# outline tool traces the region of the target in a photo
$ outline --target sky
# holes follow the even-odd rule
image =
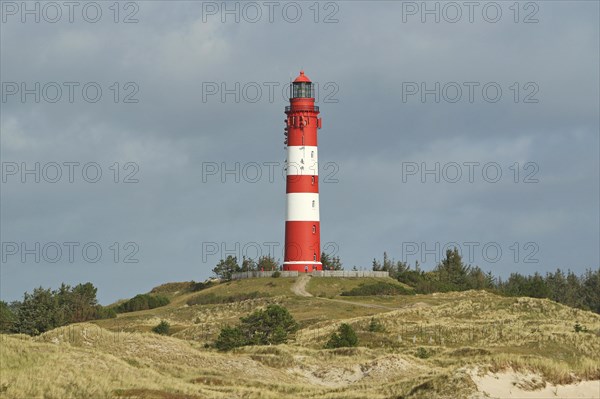
[[[0,300],[13,301],[34,288],[93,282],[103,305],[141,293],[167,281],[203,281],[222,257],[271,255],[282,261],[285,211],[284,146],[284,108],[288,103],[286,86],[303,69],[316,85],[323,126],[319,133],[321,238],[323,252],[340,257],[345,268],[367,268],[386,251],[391,258],[432,269],[448,248],[458,246],[466,262],[505,278],[514,272],[530,274],[568,268],[578,273],[600,266],[599,2],[589,1],[479,2],[342,1],[322,2],[208,2],[186,1],[88,2],[0,2],[1,149],[0,231],[1,235]]]

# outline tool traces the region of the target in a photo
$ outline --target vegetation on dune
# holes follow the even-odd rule
[[[213,269],[212,271],[216,277],[226,281],[231,280],[233,274],[235,273],[253,271],[281,271],[281,264],[273,257],[269,255],[259,257],[257,261],[251,258],[243,257],[241,265],[239,263],[237,257],[229,255],[225,259],[221,259]],[[339,257],[329,255],[323,252],[321,255],[321,260],[324,270],[343,270],[342,263]]]
[[[321,253],[321,258],[320,260],[322,264],[323,270],[343,270],[343,266],[340,257],[327,254],[324,252]]]
[[[373,283],[362,283],[358,286],[346,291],[342,291],[341,296],[362,296],[385,295],[410,295],[415,294],[414,290],[407,289],[397,284],[392,283],[387,281],[378,281]]]
[[[221,398],[242,397],[267,399],[318,398],[342,399],[403,397],[407,399],[469,398],[476,389],[467,372],[477,367],[484,373],[516,370],[535,374],[548,383],[567,383],[600,378],[600,368],[595,354],[600,351],[600,315],[567,307],[545,299],[515,298],[482,291],[452,292],[429,295],[338,297],[332,301],[317,297],[295,297],[290,289],[295,279],[269,278],[216,283],[204,292],[195,293],[174,284],[154,292],[169,296],[171,304],[165,307],[122,315],[118,318],[61,327],[38,336],[2,335],[0,396],[9,398],[68,397],[104,398],[117,396],[143,398]],[[382,281],[402,286],[399,282],[386,278],[313,278],[306,289],[314,295],[319,289],[328,297],[327,288],[336,296],[361,284]],[[209,295],[226,297],[257,291],[271,297],[207,306],[184,306],[190,298]],[[302,327],[287,333],[287,343],[272,345],[283,340],[279,321],[286,317],[268,317],[267,308],[277,302]],[[335,346],[352,342],[351,334],[340,330],[344,322],[355,331],[357,346],[342,346],[337,349],[324,349],[335,333]],[[166,336],[148,332],[162,320],[172,326]]]
[[[162,284],[151,289],[150,294],[161,294],[165,295],[168,294],[183,293],[193,291],[193,288],[196,283],[193,281],[189,281],[185,282],[174,282]]]
[[[113,310],[103,307],[97,303],[96,294],[97,290],[90,282],[72,287],[63,283],[58,290],[45,289],[41,287],[34,289],[32,293],[25,292],[23,301],[17,301],[10,304],[0,303],[0,328],[2,332],[21,333],[31,335],[37,335],[54,328],[73,323],[104,318],[117,317]]]
[[[547,298],[569,306],[600,313],[600,269],[586,271],[584,275],[578,276],[570,271],[565,273],[559,269],[553,273],[548,273],[544,276],[538,273],[530,276],[524,276],[515,272],[505,281],[483,271],[480,267],[465,264],[458,249],[447,250],[445,258],[430,271],[422,270],[417,261],[413,269],[405,262],[392,260],[384,251],[382,262],[374,258],[372,265],[373,271],[387,271],[393,279],[397,280],[413,290],[407,289],[383,282],[343,291],[340,295],[349,296],[424,294],[444,292],[475,290],[487,290],[507,296],[527,296],[537,298]],[[222,280],[231,280],[233,273],[245,271],[278,271],[281,267],[278,261],[269,256],[260,257],[258,262],[244,257],[240,266],[236,257],[229,256],[225,259],[221,259],[212,272]],[[321,259],[324,270],[343,270],[341,258],[322,252]]]
[[[422,347],[418,347],[416,350],[415,355],[417,357],[423,359],[429,358],[430,356],[430,354],[428,350]]]
[[[114,308],[116,312],[121,313],[132,312],[136,311],[152,309],[163,306],[168,305],[171,301],[165,296],[161,295],[139,294],[134,297],[120,304]]]
[[[371,332],[385,332],[385,329],[381,322],[373,317],[372,317],[370,321],[368,330]]]
[[[414,288],[417,293],[426,294],[441,292],[476,290],[486,290],[508,296],[526,296],[536,298],[547,298],[569,306],[600,313],[600,269],[586,271],[582,276],[578,276],[569,270],[566,274],[558,268],[555,273],[548,273],[544,276],[536,272],[532,275],[526,276],[513,272],[506,281],[493,276],[491,272],[485,273],[477,266],[465,265],[458,249],[447,250],[445,258],[431,271],[421,270],[417,261],[412,269],[406,262],[394,261],[384,252],[383,261],[373,260],[372,270],[388,271],[391,277]]]
[[[170,324],[166,321],[162,320],[159,324],[152,329],[152,331],[158,334],[163,335],[168,335],[170,330]]]
[[[352,326],[346,323],[342,323],[336,332],[334,332],[326,343],[325,348],[330,349],[340,348],[345,347],[356,347],[358,344],[358,338]]]
[[[16,314],[12,311],[7,303],[3,301],[0,301],[0,333],[10,333],[17,320]]]
[[[265,309],[258,310],[248,316],[240,318],[241,323],[238,326],[232,327],[227,326],[222,329],[215,343],[215,347],[220,350],[224,351],[243,346],[252,345],[262,345],[279,344],[287,342],[289,334],[293,333],[298,330],[298,325],[294,319],[286,308],[278,305],[270,305]]]
[[[230,294],[232,295],[218,295],[214,293],[209,293],[193,297],[186,302],[190,306],[197,305],[220,304],[233,303],[251,299],[255,299],[264,297],[268,297],[271,295],[265,292],[251,291],[253,292]]]
[[[53,291],[39,288],[15,304],[0,303],[0,332],[22,332],[36,336],[2,334],[0,397],[60,397],[213,398],[244,397],[274,399],[303,397],[309,399],[391,398],[470,398],[476,388],[468,373],[476,369],[484,372],[519,371],[536,374],[544,382],[565,384],[600,378],[596,353],[600,352],[600,315],[563,305],[550,300],[585,309],[600,311],[600,281],[598,272],[587,271],[582,277],[560,271],[543,275],[523,276],[515,273],[505,282],[463,262],[458,251],[452,250],[433,270],[426,272],[384,256],[383,262],[373,261],[375,270],[387,270],[393,278],[311,278],[305,289],[314,297],[297,297],[290,288],[300,280],[286,278],[170,283],[106,309],[96,303],[96,289],[90,283]],[[231,257],[220,262],[223,280],[237,270],[279,270],[279,264],[270,257],[256,263],[244,258],[241,265]],[[147,311],[55,329],[56,326],[113,315],[116,308]],[[324,267],[341,268],[341,260],[322,255]],[[415,293],[436,295],[405,295]]]
[[[202,282],[196,282],[192,280],[188,282],[178,282],[166,283],[159,286],[153,288],[150,292],[150,294],[173,295],[182,295],[182,294],[200,291],[211,287],[219,283],[213,280],[209,280]]]
[[[225,280],[231,280],[233,273],[252,271],[274,271],[282,269],[279,262],[269,255],[259,257],[258,262],[251,258],[243,257],[241,266],[238,262],[238,258],[230,255],[225,259],[221,259],[212,271],[218,278]]]
[[[528,296],[538,298],[547,298],[572,307],[588,310],[600,313],[600,270],[593,271],[588,269],[582,276],[578,276],[569,270],[566,274],[558,268],[554,273],[548,273],[544,276],[537,273],[532,276],[523,276],[517,273],[512,273],[507,281],[498,281],[496,288],[500,293],[511,296]]]

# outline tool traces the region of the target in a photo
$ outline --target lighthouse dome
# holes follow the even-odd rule
[[[303,69],[302,71],[301,69],[300,74],[294,81],[294,83],[305,82],[311,83],[310,82],[312,81],[305,75]]]

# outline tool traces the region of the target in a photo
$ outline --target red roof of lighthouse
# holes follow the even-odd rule
[[[311,80],[305,75],[303,69],[302,71],[301,69],[300,74],[294,81],[294,83],[299,82],[311,82]]]

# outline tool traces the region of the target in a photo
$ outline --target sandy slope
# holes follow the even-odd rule
[[[534,373],[523,373],[510,370],[500,373],[490,373],[483,375],[479,375],[475,369],[470,374],[473,381],[477,386],[479,393],[473,396],[472,399],[486,398],[511,399],[549,399],[553,398],[568,399],[600,399],[600,380],[590,381],[582,381],[576,384],[560,385],[555,385],[545,382],[542,376]]]

